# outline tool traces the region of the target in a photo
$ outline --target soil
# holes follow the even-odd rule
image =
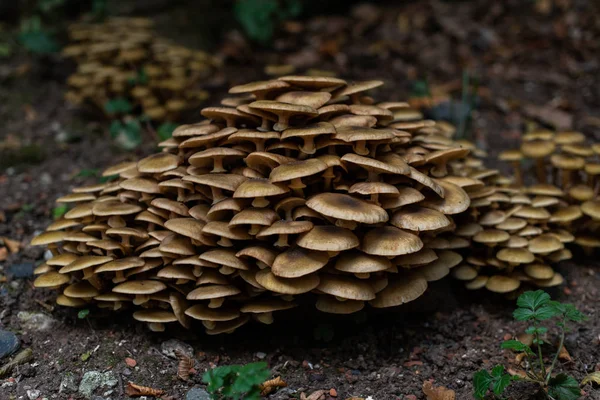
[[[60,382],[67,373],[79,378],[87,371],[114,371],[120,380],[113,393],[100,390],[96,394],[113,400],[127,398],[123,391],[128,381],[164,390],[175,399],[183,399],[190,388],[201,383],[202,372],[216,365],[239,364],[262,360],[288,383],[288,388],[270,396],[274,399],[299,398],[301,392],[335,389],[338,398],[425,399],[421,387],[426,379],[455,390],[457,400],[472,398],[472,373],[499,364],[514,366],[514,354],[500,349],[502,339],[521,333],[525,326],[512,320],[513,301],[485,292],[468,292],[451,279],[435,283],[424,297],[402,308],[385,312],[368,311],[351,318],[324,316],[305,308],[280,316],[272,326],[252,324],[229,335],[211,337],[199,332],[170,331],[165,334],[150,333],[140,324],[133,324],[128,316],[93,309],[87,319],[79,319],[76,312],[53,307],[52,292],[32,289],[31,276],[17,277],[43,258],[43,250],[29,246],[28,241],[50,223],[54,199],[95,178],[83,176],[116,162],[155,152],[156,136],[147,132],[144,144],[133,152],[121,152],[110,139],[105,121],[95,121],[69,108],[62,99],[69,66],[55,56],[39,60],[19,53],[0,66],[0,236],[21,242],[21,249],[0,262],[0,328],[18,333],[23,348],[32,348],[33,362],[20,366],[9,379],[0,381],[0,400],[28,397],[27,391],[40,390],[40,398],[80,399],[80,393],[59,393]],[[347,79],[384,79],[387,85],[376,96],[381,99],[404,100],[413,94],[416,83],[426,81],[430,92],[443,92],[451,96],[428,111],[435,117],[447,112],[451,104],[465,107],[460,101],[464,70],[477,85],[474,105],[469,105],[471,120],[465,134],[490,151],[490,164],[500,150],[513,146],[527,125],[581,130],[591,137],[600,138],[600,61],[598,57],[598,3],[581,1],[494,2],[478,1],[430,1],[339,9],[338,13],[285,24],[270,50],[250,44],[233,31],[211,46],[226,60],[223,68],[207,85],[213,95],[208,105],[216,104],[231,85],[265,76],[265,65],[293,65],[299,73],[311,68],[332,71]],[[549,291],[556,300],[573,303],[590,318],[570,331],[565,345],[573,361],[560,361],[559,369],[581,380],[587,373],[600,370],[600,270],[598,260],[578,254],[574,261],[562,263],[557,269],[567,278],[566,286]],[[197,373],[187,382],[177,379],[177,361],[160,354],[161,343],[173,336],[194,346]],[[40,312],[51,316],[55,323],[49,331],[26,329],[17,314],[21,311]],[[536,399],[535,387],[516,383],[506,396],[514,400]],[[181,7],[170,10],[180,23],[194,24]],[[600,391],[587,385],[583,399],[600,399]],[[166,32],[168,18],[158,11],[154,16]],[[136,360],[135,368],[124,363],[127,356]],[[547,14],[543,5],[555,4]]]

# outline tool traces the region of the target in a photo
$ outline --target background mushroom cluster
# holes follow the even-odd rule
[[[72,208],[31,243],[48,246],[54,256],[36,270],[35,286],[60,289],[57,303],[81,308],[91,303],[116,309],[130,307],[136,320],[148,322],[153,330],[163,330],[165,323],[178,321],[188,328],[192,320],[200,320],[210,334],[231,332],[251,319],[271,324],[273,312],[288,309],[301,302],[312,302],[322,312],[346,314],[361,310],[367,302],[377,308],[397,306],[422,296],[430,281],[441,279],[464,259],[455,249],[468,245],[468,239],[444,247],[439,241],[457,228],[453,216],[464,218],[476,190],[467,183],[478,178],[467,178],[452,165],[462,168],[469,150],[452,139],[454,131],[448,124],[429,120],[403,102],[376,103],[367,92],[383,84],[379,81],[349,83],[338,78],[289,76],[274,80],[250,83],[229,89],[234,97],[223,99],[222,106],[202,109],[203,122],[178,127],[171,138],[159,144],[163,151],[136,162],[125,162],[105,170],[103,175],[117,177],[113,181],[75,189],[57,202],[73,204]]]
[[[189,49],[172,43],[153,32],[152,21],[144,18],[130,18],[112,17],[100,24],[79,23],[69,26],[70,45],[63,50],[63,55],[74,60],[77,65],[76,72],[69,77],[67,81],[70,90],[64,95],[70,103],[77,105],[91,105],[108,114],[120,113],[146,116],[155,121],[176,120],[183,111],[197,106],[208,97],[208,93],[200,88],[200,84],[210,76],[219,62],[216,58],[202,51]],[[111,107],[109,102],[116,99],[120,100]],[[127,102],[123,107],[123,101]]]
[[[537,184],[526,187],[514,184],[513,179],[500,175],[498,170],[486,168],[475,148],[470,156],[453,164],[453,169],[462,172],[461,185],[469,194],[471,201],[469,210],[456,219],[457,227],[452,236],[469,242],[457,242],[465,247],[464,262],[451,272],[456,279],[464,281],[467,289],[474,290],[485,288],[491,292],[515,294],[525,286],[547,287],[560,285],[564,280],[560,273],[554,271],[552,264],[572,258],[571,251],[564,246],[575,240],[568,227],[570,211],[561,198],[563,194],[559,188],[549,184]]]
[[[557,201],[549,205],[552,215],[551,222],[559,225],[575,235],[574,242],[585,250],[587,254],[600,246],[600,143],[592,143],[583,133],[574,131],[555,132],[543,130],[529,132],[523,136],[520,149],[510,150],[501,153],[500,160],[512,163],[517,184],[523,184],[522,164],[532,163],[536,173],[526,175],[535,177],[538,186],[545,187]]]

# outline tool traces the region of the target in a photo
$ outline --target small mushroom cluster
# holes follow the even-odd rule
[[[537,183],[543,185],[555,185],[553,192],[561,201],[552,205],[557,215],[553,215],[551,222],[562,226],[575,234],[575,243],[584,249],[588,254],[595,248],[600,247],[600,143],[590,143],[583,133],[574,131],[556,132],[543,130],[529,132],[523,136],[520,149],[506,151],[500,154],[499,159],[513,164],[517,184],[522,184],[521,161],[531,159],[535,161]]]
[[[469,151],[452,140],[453,129],[446,124],[424,119],[421,114],[402,102],[376,103],[366,92],[383,84],[379,81],[350,83],[331,77],[285,76],[276,80],[256,82],[233,87],[221,106],[202,109],[206,121],[177,128],[171,138],[159,144],[163,151],[136,162],[125,162],[104,170],[104,176],[116,176],[114,181],[75,189],[57,201],[75,206],[31,242],[36,245],[47,245],[54,256],[38,268],[35,286],[61,289],[58,304],[79,307],[92,303],[111,308],[134,307],[134,318],[149,323],[152,329],[161,330],[164,323],[177,321],[189,328],[191,319],[200,320],[210,334],[230,332],[252,319],[271,324],[273,312],[291,308],[300,302],[313,302],[320,311],[345,315],[362,310],[366,302],[377,308],[396,306],[414,300],[426,292],[428,281],[439,280],[462,261],[461,254],[436,244],[437,236],[456,227],[452,216],[465,212],[471,203],[460,176],[453,171],[452,162],[464,158]]]
[[[63,55],[74,60],[77,64],[77,71],[67,79],[69,90],[66,94],[66,100],[75,105],[85,104],[94,106],[105,112],[105,106],[108,101],[120,98],[127,99],[133,108],[133,113],[146,116],[155,121],[176,120],[181,112],[196,106],[208,98],[208,93],[200,88],[199,84],[211,75],[219,63],[217,59],[202,51],[189,49],[172,43],[156,35],[152,29],[152,21],[144,18],[116,18],[110,18],[100,24],[79,23],[69,26],[70,45],[64,48]]]
[[[513,185],[511,179],[500,175],[498,170],[486,168],[480,158],[468,157],[454,165],[454,170],[461,171],[463,175],[456,183],[463,187],[471,199],[470,209],[457,220],[457,228],[453,233],[454,237],[468,240],[468,252],[463,263],[452,271],[454,277],[465,282],[466,289],[474,290],[485,288],[491,292],[512,294],[516,293],[523,283],[544,287],[560,285],[564,280],[562,276],[552,268],[552,264],[572,257],[571,251],[564,247],[566,243],[572,242],[576,239],[570,232],[561,190],[551,184],[538,184],[527,187]],[[474,149],[472,155],[477,155],[478,151]]]

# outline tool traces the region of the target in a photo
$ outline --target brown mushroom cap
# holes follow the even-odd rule
[[[333,193],[321,193],[312,197],[306,202],[306,206],[323,215],[333,218],[342,220],[351,221],[368,224],[375,224],[387,221],[389,217],[386,211],[382,208],[378,206],[345,194]]]
[[[351,277],[339,275],[325,275],[321,277],[317,290],[323,293],[329,294],[343,299],[368,301],[375,298],[375,293],[370,285],[366,282]]]
[[[273,262],[271,269],[272,273],[276,276],[284,278],[295,278],[310,274],[324,267],[329,260],[328,253],[305,249],[301,247],[294,247],[278,255]]]
[[[207,321],[230,321],[235,319],[240,316],[240,312],[234,309],[218,308],[217,309],[211,308],[203,304],[195,304],[185,310],[185,315],[198,320]]]
[[[600,200],[592,200],[584,202],[581,206],[581,211],[585,214],[590,217],[594,220],[600,220]]]
[[[351,251],[349,252],[345,252],[340,255],[335,264],[334,268],[339,271],[357,274],[367,274],[387,270],[392,268],[392,263],[387,258],[379,256],[375,256],[356,251]]]
[[[318,275],[314,274],[305,275],[297,278],[288,279],[275,276],[272,272],[266,269],[256,273],[255,279],[261,286],[270,291],[277,293],[291,295],[296,295],[308,292],[314,289],[319,285],[320,279]]]
[[[533,262],[535,257],[533,253],[528,250],[524,248],[504,248],[499,251],[496,256],[499,260],[507,262],[513,264],[525,264]]]
[[[423,243],[417,236],[392,226],[384,226],[386,227],[376,228],[367,231],[363,238],[361,246],[361,250],[368,254],[390,257],[413,253],[419,251],[423,247]]]
[[[390,283],[383,291],[377,293],[377,297],[369,302],[370,305],[376,308],[383,308],[392,307],[404,304],[414,300],[422,295],[426,291],[428,284],[426,280],[420,277],[410,277]]]
[[[359,241],[352,231],[348,229],[335,226],[318,225],[320,226],[315,226],[309,231],[300,235],[296,243],[301,247],[312,250],[337,252],[347,250],[358,247]]]
[[[564,248],[564,244],[558,239],[554,235],[544,234],[530,240],[529,242],[528,249],[531,253],[538,254],[547,254]]]
[[[424,231],[433,231],[445,228],[451,225],[451,221],[445,215],[438,211],[428,208],[427,208],[414,205],[412,206],[403,207],[394,213],[390,221],[391,224],[399,228],[417,232]]]
[[[56,272],[51,271],[43,274],[37,277],[33,283],[35,287],[42,288],[56,288],[60,286],[69,282],[71,278],[67,275]]]
[[[485,287],[490,291],[497,293],[506,293],[511,292],[519,288],[521,282],[518,280],[507,276],[497,275],[493,275],[486,281]]]
[[[357,300],[348,300],[344,299],[343,301],[337,300],[335,297],[327,295],[322,295],[318,297],[315,305],[318,310],[326,313],[337,314],[349,314],[357,312],[364,308],[364,302]]]
[[[173,312],[161,310],[142,310],[134,312],[133,317],[134,319],[142,322],[159,323],[163,323],[176,322],[177,319]]]

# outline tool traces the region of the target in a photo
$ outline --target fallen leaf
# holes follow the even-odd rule
[[[600,371],[599,371],[588,374],[586,377],[585,376],[581,383],[583,385],[585,385],[589,383],[594,383],[600,385]]]
[[[318,390],[307,397],[303,391],[300,395],[300,400],[323,400],[325,399],[328,392],[327,390]]]
[[[456,395],[454,391],[446,388],[445,386],[434,387],[432,382],[433,381],[429,380],[424,382],[422,388],[423,392],[427,397],[428,400],[456,400]]]
[[[130,397],[148,396],[159,397],[165,393],[165,391],[160,389],[156,389],[148,387],[137,385],[129,381],[125,389],[125,393]]]
[[[423,365],[423,362],[421,361],[407,361],[409,362],[405,362],[404,365],[406,367],[419,366]]]
[[[330,388],[329,395],[332,397],[337,397],[337,393],[336,389],[332,388],[331,390]]]
[[[527,377],[527,374],[522,370],[517,370],[510,368],[508,368],[507,371],[508,374],[512,376],[518,376],[523,378]]]
[[[8,253],[7,248],[5,247],[1,247],[0,250],[0,261],[5,261],[7,257]]]
[[[1,238],[5,245],[11,253],[17,253],[21,247],[21,243],[19,241],[13,240],[10,239],[6,237]]]
[[[572,359],[569,353],[563,344],[559,352],[558,358],[564,361],[572,362]]]
[[[137,361],[135,359],[128,357],[124,360],[126,364],[126,365],[132,368],[136,366],[137,365]]]
[[[266,396],[274,391],[278,388],[286,387],[287,383],[279,376],[278,377],[266,381],[260,385],[259,384],[259,388],[261,391],[261,396]]]
[[[178,368],[177,377],[185,381],[189,380],[190,372],[193,368],[195,363],[194,359],[188,356],[178,349],[177,348],[174,352],[176,356],[179,361]]]

